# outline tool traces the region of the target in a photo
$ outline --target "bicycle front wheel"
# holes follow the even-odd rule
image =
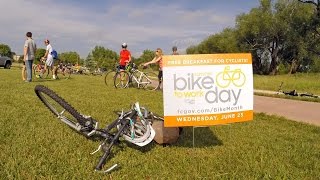
[[[115,88],[126,88],[128,86],[130,79],[129,74],[125,71],[119,71],[121,72],[117,72],[114,77],[114,84]]]
[[[40,75],[42,71],[45,71],[41,68],[43,67],[39,68],[36,64],[34,67],[33,65],[33,71],[35,76]]]
[[[93,127],[92,122],[93,122],[91,118],[86,118],[78,112],[62,98],[55,93],[55,92],[48,88],[42,85],[37,85],[35,88],[35,92],[38,97],[51,112],[59,119],[64,123],[73,129],[85,136],[88,134],[86,133],[91,131]]]
[[[160,84],[159,82],[158,75],[154,74],[156,73],[150,72],[146,72],[148,73],[144,73],[144,74],[141,78],[141,79],[140,83],[143,88],[147,90],[155,90],[159,88],[159,84]]]

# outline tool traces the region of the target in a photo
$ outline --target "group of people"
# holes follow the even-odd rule
[[[24,63],[22,71],[22,77],[23,81],[27,82],[31,82],[32,80],[32,67],[36,52],[37,47],[36,44],[32,38],[32,33],[27,31],[26,35],[26,39],[27,38],[24,45]],[[45,62],[45,66],[41,73],[37,78],[42,78],[43,73],[50,68],[52,75],[53,79],[57,79],[56,72],[57,70],[55,64],[59,61],[52,56],[53,49],[48,39],[45,39],[44,42],[46,46],[46,50],[45,55],[40,59]],[[148,66],[149,64],[153,64],[158,63],[159,65],[159,69],[158,78],[161,85],[163,75],[162,70],[163,65],[162,60],[163,52],[161,48],[157,48],[155,52],[155,57],[150,61],[143,64],[144,67]],[[125,70],[126,66],[131,62],[131,53],[127,48],[127,44],[123,42],[122,46],[122,50],[120,52],[120,61],[119,59],[120,70]],[[174,46],[172,48],[172,55],[178,55],[177,48],[178,47]]]
[[[37,48],[36,44],[32,38],[32,33],[27,31],[26,35],[26,39],[27,38],[24,45],[24,54],[22,73],[22,80],[26,82],[31,82],[32,80],[32,73],[33,61],[35,60],[35,56]],[[45,39],[44,42],[46,49],[45,55],[40,59],[45,62],[45,66],[43,70],[41,70],[41,72],[39,76],[36,77],[41,79],[43,74],[46,70],[50,69],[52,72],[53,79],[57,79],[56,72],[56,67],[54,66],[57,62],[57,60],[52,56],[53,49],[48,39]]]
[[[158,75],[159,83],[160,85],[162,82],[163,72],[162,70],[163,66],[162,55],[163,57],[163,52],[161,48],[157,48],[155,52],[155,57],[150,61],[143,64],[144,67],[148,66],[150,64],[159,64],[159,71]],[[120,52],[120,59],[119,63],[120,67],[119,69],[121,70],[125,70],[126,66],[130,63],[131,59],[131,54],[130,52],[127,48],[127,44],[125,43],[122,44],[122,49]],[[172,49],[172,55],[179,55],[178,51],[177,46],[173,46]]]

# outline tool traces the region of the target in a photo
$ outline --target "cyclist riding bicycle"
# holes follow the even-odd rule
[[[131,60],[131,54],[129,50],[127,50],[127,45],[128,44],[124,43],[122,45],[122,51],[121,49],[120,54],[119,69],[121,70],[125,70],[127,65],[128,65]]]

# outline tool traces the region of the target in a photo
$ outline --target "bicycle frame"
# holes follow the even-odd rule
[[[152,122],[148,115],[149,115],[149,111],[145,107],[140,107],[138,101],[133,105],[129,111],[118,113],[118,117],[104,128],[102,129],[98,128],[98,122],[90,116],[88,116],[81,114],[62,98],[50,89],[42,85],[37,85],[35,88],[35,92],[38,97],[49,110],[62,122],[67,125],[72,129],[76,131],[80,134],[90,139],[95,140],[100,140],[104,139],[102,143],[99,145],[98,149],[91,154],[98,152],[101,148],[104,152],[94,170],[100,171],[105,163],[111,152],[111,148],[119,141],[120,136],[130,143],[140,146],[144,146],[148,144],[152,141],[155,136],[155,132],[151,126]],[[112,168],[116,168],[115,164]],[[110,171],[110,167],[109,169],[106,171]]]
[[[147,76],[146,76],[144,72],[140,71],[137,68],[135,71],[130,74],[130,77],[131,83],[133,79],[138,85],[138,88],[143,87],[147,84],[149,84],[153,81]],[[139,73],[139,77],[134,76],[135,73]],[[142,81],[142,78],[145,78],[149,81],[145,82],[147,81]]]
[[[139,111],[133,110],[121,113],[118,118],[109,124],[108,124],[106,128],[102,129],[98,129],[98,121],[94,120],[89,116],[81,115],[88,121],[83,125],[79,124],[73,125],[73,123],[63,116],[64,111],[61,112],[59,118],[63,122],[67,124],[76,131],[80,132],[89,138],[93,137],[104,138],[104,141],[99,145],[98,149],[91,153],[92,154],[98,152],[102,148],[106,152],[101,156],[99,161],[95,168],[96,171],[100,171],[106,162],[106,160],[109,156],[111,152],[111,148],[119,141],[119,137],[129,128],[128,126],[131,120],[135,115],[139,115]],[[154,139],[155,133],[153,132],[148,140],[143,143],[133,143],[140,146],[147,145]],[[142,107],[142,109],[145,109],[144,117],[147,117],[148,113],[146,109]],[[105,172],[110,171],[118,165],[114,165]],[[115,129],[117,129],[116,133],[112,133],[110,132]],[[102,147],[108,146],[105,148]]]

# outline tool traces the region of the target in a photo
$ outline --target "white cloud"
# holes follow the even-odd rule
[[[71,50],[79,52],[82,57],[86,57],[90,50],[96,45],[101,45],[114,50],[118,51],[122,42],[128,42],[131,51],[138,52],[132,54],[139,54],[145,49],[154,49],[157,47],[166,47],[168,52],[174,44],[180,46],[182,50],[191,45],[196,44],[204,38],[211,34],[219,31],[224,27],[229,26],[233,24],[233,17],[221,16],[212,10],[199,10],[193,11],[184,9],[177,5],[164,6],[150,3],[148,4],[134,7],[126,3],[118,2],[111,7],[106,7],[104,12],[97,12],[82,8],[66,4],[53,3],[54,1],[47,0],[37,1],[33,0],[29,1],[21,0],[10,0],[5,1],[0,1],[0,22],[5,28],[0,28],[1,37],[0,41],[7,41],[14,51],[18,53],[22,53],[21,46],[24,40],[24,36],[27,31],[32,31],[36,40],[41,43],[44,38],[52,39],[54,46],[61,51],[67,51]]]

